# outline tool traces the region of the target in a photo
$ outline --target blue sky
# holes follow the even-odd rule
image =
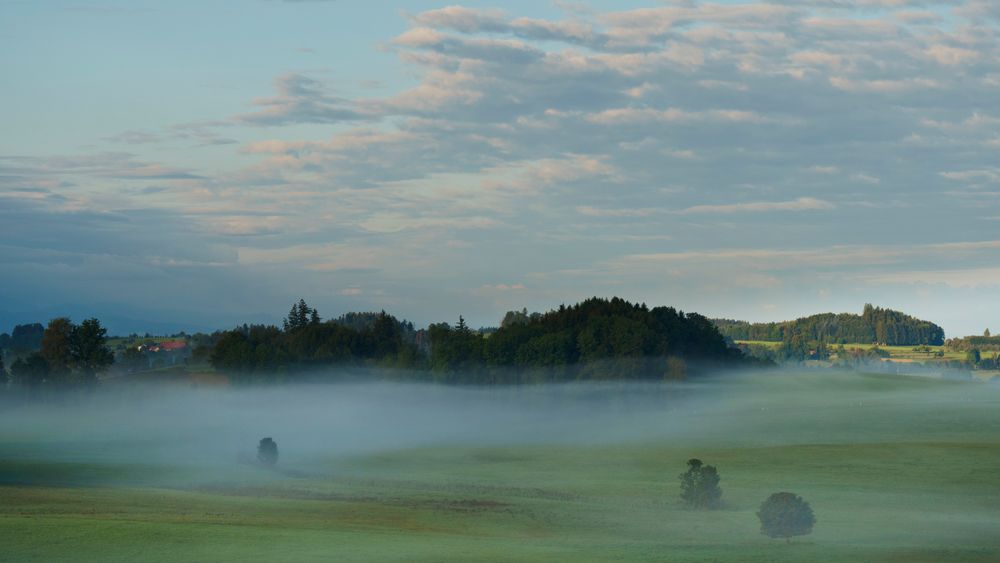
[[[772,321],[823,311],[858,311],[868,301],[940,322],[951,336],[1000,329],[1000,7],[989,1],[841,0],[726,2],[383,2],[337,1],[52,2],[0,1],[0,105],[0,327],[61,312],[109,316],[113,328],[133,330],[138,319],[202,328],[276,319],[300,296],[328,315],[383,308],[421,324],[464,316],[475,325],[493,325],[508,308],[543,310],[594,295],[613,295],[720,316]]]

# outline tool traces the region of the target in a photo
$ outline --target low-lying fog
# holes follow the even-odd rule
[[[279,444],[282,468],[300,468],[368,453],[429,446],[470,446],[568,444],[603,444],[651,442],[698,446],[934,440],[945,441],[975,423],[985,434],[1000,437],[1000,390],[996,385],[843,374],[731,373],[684,383],[591,383],[483,388],[381,382],[297,385],[247,388],[197,388],[175,385],[105,387],[92,395],[53,402],[8,407],[0,416],[0,446],[6,461],[162,464],[211,470],[253,457],[260,438],[270,436]]]

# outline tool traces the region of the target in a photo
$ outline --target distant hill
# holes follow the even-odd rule
[[[556,368],[578,364],[600,364],[604,374],[615,369],[608,367],[620,360],[673,357],[706,362],[737,363],[744,359],[738,351],[727,346],[723,337],[706,317],[666,307],[649,308],[644,304],[634,304],[619,298],[604,299],[595,297],[574,305],[561,307],[543,314],[508,313],[502,327],[483,340],[479,354],[486,365],[521,369]],[[431,364],[437,364],[438,342],[447,343],[456,331],[434,325],[431,329],[432,347]],[[624,378],[634,374],[623,373],[640,364],[626,362],[630,367],[613,376]]]
[[[825,313],[783,322],[759,323],[725,319],[712,319],[713,323],[723,335],[733,340],[766,341],[785,341],[798,337],[803,340],[825,342],[829,344],[866,343],[875,343],[898,346],[921,345],[942,345],[944,341],[944,330],[934,323],[912,317],[903,313],[866,304],[861,315]]]
[[[311,378],[329,366],[366,366],[404,368],[408,377],[457,384],[519,383],[592,379],[679,379],[701,372],[708,367],[760,365],[758,361],[745,357],[740,350],[728,346],[723,336],[706,317],[668,307],[651,308],[617,298],[601,299],[596,297],[571,306],[563,306],[543,314],[508,313],[503,327],[483,332],[471,329],[460,316],[457,324],[437,323],[414,333],[412,325],[385,313],[352,313],[323,323],[317,314],[310,316],[296,311],[316,312],[300,301],[300,309],[292,308],[283,330],[275,326],[249,325],[212,335],[212,346],[208,356],[213,366],[237,382],[283,380],[300,372]]]

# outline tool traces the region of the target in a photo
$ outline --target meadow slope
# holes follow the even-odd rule
[[[757,374],[686,384],[594,385],[482,390],[376,384],[232,391],[160,390],[153,399],[140,391],[60,405],[14,409],[0,416],[0,541],[7,561],[301,561],[305,560],[492,561],[720,560],[743,561],[996,561],[1000,556],[1000,391],[993,385],[878,376]],[[754,513],[765,496],[780,489],[798,493],[811,503],[819,520],[813,534],[786,543],[761,536]],[[726,506],[712,511],[692,511],[679,503],[677,476],[692,456],[719,467]],[[246,462],[257,437],[273,434],[283,450],[279,469],[267,470]]]

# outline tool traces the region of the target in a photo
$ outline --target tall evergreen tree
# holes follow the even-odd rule
[[[298,327],[296,321],[297,315],[297,304],[293,304],[287,316],[283,321],[283,331],[288,332],[293,330]]]
[[[287,332],[294,331],[310,325],[318,325],[321,321],[317,310],[309,307],[303,298],[292,306],[287,317],[283,321],[283,329]]]
[[[310,309],[304,300],[305,299],[300,299],[298,303],[296,315],[297,328],[298,326],[300,328],[308,325]]]

